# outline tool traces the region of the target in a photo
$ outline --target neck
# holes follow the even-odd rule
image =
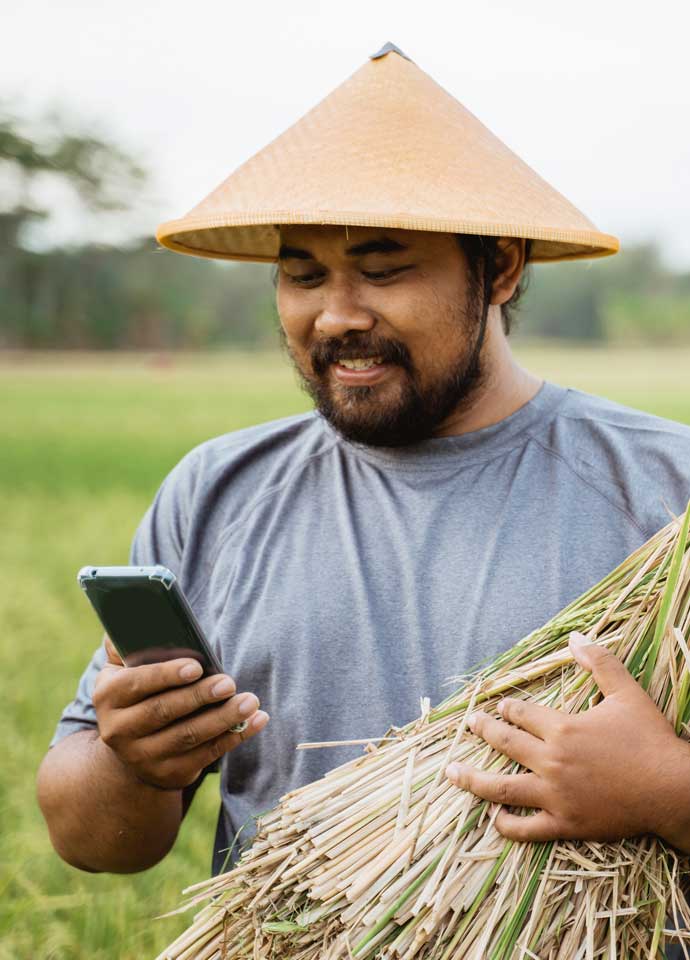
[[[475,431],[499,422],[517,411],[534,397],[544,382],[526,370],[517,363],[502,328],[500,308],[492,306],[490,310],[485,341],[481,354],[482,367],[485,373],[479,386],[474,394],[451,414],[435,433],[437,437],[458,435]]]

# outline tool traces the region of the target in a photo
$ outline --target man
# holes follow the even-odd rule
[[[210,440],[191,452],[167,477],[133,541],[133,564],[163,563],[175,571],[208,637],[220,654],[228,676],[201,679],[192,661],[124,669],[108,644],[96,653],[39,774],[39,795],[55,846],[64,858],[82,869],[128,871],[146,868],[168,852],[198,780],[220,758],[222,807],[214,853],[216,871],[236,831],[287,791],[319,776],[352,752],[294,752],[296,742],[370,737],[416,716],[420,693],[440,701],[445,680],[496,654],[539,625],[599,579],[682,508],[690,495],[690,429],[547,383],[519,367],[505,332],[526,261],[605,255],[618,248],[390,44],[294,127],[237,171],[189,216],[161,227],[158,238],[172,249],[210,256],[278,261],[277,300],[284,342],[318,410]],[[497,821],[507,836],[604,838],[652,831],[690,851],[690,751],[613,657],[585,646],[575,654],[610,696],[587,715],[567,722],[553,711],[523,712],[508,700],[503,721],[476,715],[475,730],[532,770],[515,778],[492,778],[452,767],[447,774],[457,783],[493,800],[534,806],[534,817]],[[244,717],[250,724],[242,736],[229,729]]]

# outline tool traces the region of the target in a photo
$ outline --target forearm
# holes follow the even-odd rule
[[[95,872],[129,873],[145,869],[157,863],[173,846],[183,815],[182,790],[162,790],[144,784],[131,773],[96,733],[82,731],[67,737],[49,751],[40,768],[38,778],[38,799],[48,826],[52,843],[62,858],[79,869]]]

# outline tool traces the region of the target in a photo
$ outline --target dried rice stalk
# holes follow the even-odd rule
[[[690,909],[680,885],[689,863],[654,836],[603,844],[589,842],[517,843],[505,840],[492,825],[497,809],[448,783],[443,773],[450,759],[499,772],[515,772],[520,767],[468,732],[465,720],[476,704],[491,713],[505,692],[573,713],[590,708],[600,696],[593,679],[574,663],[566,642],[574,629],[612,650],[647,690],[681,736],[687,739],[690,716],[690,506],[683,519],[670,524],[591,590],[460,687],[451,697],[402,730],[391,730],[372,751],[281,799],[280,805],[260,821],[257,839],[234,870],[190,888],[189,906],[208,901],[189,928],[157,960],[283,960],[449,960],[462,957],[466,960],[572,960],[658,958],[668,940],[679,940],[688,959],[690,935],[675,928],[690,925]]]

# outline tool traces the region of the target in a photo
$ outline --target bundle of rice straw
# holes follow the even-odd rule
[[[403,729],[392,731],[362,756],[331,771],[325,778],[285,795],[278,806],[260,820],[257,838],[234,870],[190,888],[187,907],[209,900],[190,926],[158,960],[223,960],[268,958],[298,960],[346,960],[370,958],[494,960],[663,957],[666,942],[680,940],[685,957],[690,957],[690,935],[679,928],[690,924],[690,909],[680,886],[689,862],[652,835],[613,843],[576,842],[516,843],[501,837],[493,823],[498,808],[450,784],[443,772],[451,759],[499,772],[514,773],[521,768],[466,730],[467,715],[476,705],[496,716],[496,705],[505,693],[572,713],[590,709],[601,697],[592,677],[574,662],[567,644],[574,629],[617,654],[682,736],[689,740],[690,700],[690,582],[689,507],[683,518],[668,525],[596,586],[465,683],[443,703]]]

